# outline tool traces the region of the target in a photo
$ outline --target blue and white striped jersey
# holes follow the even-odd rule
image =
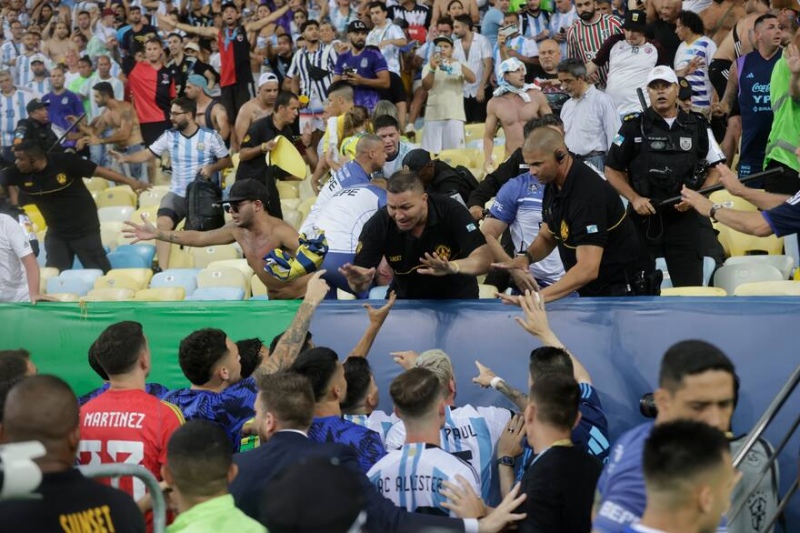
[[[176,129],[167,130],[148,148],[157,156],[169,151],[172,167],[172,177],[170,187],[170,192],[185,198],[187,185],[194,180],[201,167],[211,164],[229,155],[229,151],[219,134],[214,130],[199,126],[195,133],[188,138]]]
[[[22,87],[26,86],[34,77],[31,67],[31,63],[34,56],[41,57],[41,53],[35,52],[29,55],[22,53],[17,59],[16,68],[17,74],[16,81],[16,85]]]
[[[397,506],[412,512],[445,516],[449,516],[450,512],[441,505],[447,499],[441,495],[442,483],[446,481],[454,482],[457,475],[464,477],[470,484],[477,494],[480,490],[478,475],[472,467],[465,461],[435,445],[422,443],[404,444],[399,450],[390,452],[376,463],[368,472],[367,476],[380,495],[390,500]]]
[[[398,152],[396,156],[390,160],[388,158],[382,168],[383,175],[387,179],[391,177],[396,172],[403,169],[403,160],[410,151],[419,147],[419,146],[400,140],[399,145]]]
[[[499,500],[499,483],[492,479],[492,475],[496,444],[512,415],[508,409],[496,407],[475,407],[467,405],[462,407],[453,409],[446,407],[445,424],[441,431],[441,446],[444,451],[451,453],[468,462],[478,473],[480,481],[480,493],[483,499],[495,505]],[[406,432],[403,422],[399,421],[391,428],[386,438],[386,450],[399,450],[405,442]]]
[[[16,43],[11,40],[9,40],[0,45],[0,70],[9,70],[12,74],[12,76],[16,82],[17,75],[15,66],[11,65],[11,61],[19,57],[24,47],[21,43]]]
[[[573,5],[569,12],[563,13],[556,9],[550,16],[549,25],[549,29],[551,36],[558,33],[562,33],[565,35],[568,28],[574,24],[578,19],[576,8]],[[569,58],[567,44],[565,39],[563,42],[559,43],[562,58]]]
[[[18,122],[23,119],[27,118],[26,106],[29,101],[35,98],[35,95],[27,91],[15,90],[9,97],[0,93],[0,144],[4,147],[8,147],[12,145],[14,140],[14,133]]]
[[[393,413],[388,414],[379,410],[375,410],[369,415],[343,415],[344,419],[374,431],[380,435],[382,441],[385,445],[386,436],[389,430],[400,419]]]
[[[350,161],[333,173],[329,179],[322,187],[319,194],[300,231],[302,233],[308,234],[307,231],[316,226],[316,221],[320,214],[322,208],[336,193],[343,189],[363,185],[367,185],[370,181],[370,177],[363,168],[355,161]]]
[[[41,80],[32,79],[24,86],[24,90],[26,90],[34,94],[34,97],[40,98],[51,91],[51,83],[49,77],[45,77]]]
[[[699,58],[700,66],[692,73],[685,76],[692,89],[691,103],[693,107],[703,109],[711,107],[712,87],[709,76],[709,65],[717,50],[716,43],[707,37],[700,37],[688,46],[685,41],[680,44],[675,55],[674,66],[676,70],[686,69],[694,58]]]

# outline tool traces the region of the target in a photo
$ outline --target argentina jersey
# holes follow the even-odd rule
[[[374,465],[366,475],[380,495],[390,500],[397,506],[415,513],[457,517],[441,505],[447,500],[441,493],[443,481],[456,482],[456,476],[460,475],[467,480],[476,493],[480,492],[478,476],[474,469],[468,463],[452,454],[446,452],[436,445],[423,443],[404,444],[400,450],[390,452]]]
[[[341,189],[330,198],[321,208],[314,224],[317,229],[324,230],[330,252],[355,254],[360,234],[366,222],[381,208],[386,204],[386,191],[374,185],[367,185]]]
[[[29,92],[33,93],[33,96],[40,98],[51,91],[51,83],[49,77],[45,77],[44,79],[40,80],[31,79],[24,87]]]
[[[329,416],[327,417],[315,417],[308,432],[309,439],[320,443],[328,442],[342,444],[349,446],[355,450],[361,470],[365,473],[387,453],[380,436],[374,431],[369,430],[365,427],[346,420],[338,416]]]
[[[377,433],[380,437],[382,442],[385,443],[387,433],[391,428],[400,419],[393,413],[387,415],[384,411],[377,410],[368,415],[343,415],[343,418],[360,426],[365,427]]]
[[[405,157],[410,151],[419,147],[419,146],[400,140],[397,155],[391,160],[387,159],[382,168],[382,171],[385,178],[388,179],[396,172],[402,170],[403,166],[403,161]]]
[[[17,59],[17,85],[21,87],[25,86],[33,79],[34,75],[31,66],[33,57],[40,58],[41,54],[36,53],[30,55],[22,54]]]
[[[16,90],[9,96],[0,94],[0,144],[3,147],[9,147],[13,145],[14,137],[14,133],[18,122],[27,117],[26,104],[35,97],[34,95],[25,91]]]
[[[446,451],[468,462],[477,471],[480,481],[480,493],[483,499],[493,504],[499,501],[499,484],[493,480],[493,470],[496,444],[512,414],[508,409],[495,407],[475,407],[469,405],[453,409],[446,407],[444,426],[441,431],[441,448]],[[403,422],[399,421],[391,428],[386,438],[386,447],[390,450],[400,450],[405,442],[406,432]]]
[[[172,166],[172,177],[170,187],[170,192],[185,198],[187,186],[196,178],[198,172],[203,166],[212,164],[218,160],[228,156],[229,152],[222,139],[216,131],[202,127],[198,127],[194,134],[188,137],[175,129],[166,130],[149,148],[155,155],[160,157],[162,153],[169,152]]]
[[[370,181],[370,177],[357,161],[350,161],[344,165],[338,170],[332,173],[330,178],[322,187],[317,198],[299,232],[309,234],[308,231],[315,227],[318,216],[319,217],[321,208],[341,189],[353,187],[360,185],[367,185]]]
[[[490,216],[508,225],[511,235],[515,250],[522,251],[526,250],[537,237],[542,221],[542,202],[544,191],[544,186],[528,172],[510,180],[501,187],[490,210]],[[561,279],[564,274],[564,269],[557,249],[554,249],[548,256],[540,261],[529,265],[530,272],[536,280],[548,284],[552,284]]]

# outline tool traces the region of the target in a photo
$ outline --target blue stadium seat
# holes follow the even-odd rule
[[[149,264],[143,257],[135,254],[115,251],[108,254],[109,263],[111,263],[112,269],[133,268],[152,268],[152,260]]]
[[[202,301],[225,300],[243,300],[245,295],[243,289],[236,287],[203,287],[195,290],[191,296],[186,298],[186,300]]]
[[[84,269],[83,265],[82,264],[76,254],[73,261],[72,270],[79,270]],[[103,246],[103,248],[106,254],[109,254],[111,250],[108,246]]]
[[[46,288],[48,294],[67,293],[77,294],[79,296],[85,296],[89,291],[93,289],[94,282],[78,277],[65,277],[57,276],[47,280]]]
[[[150,288],[179,287],[184,287],[187,298],[193,294],[197,288],[197,275],[201,269],[170,269],[156,274],[152,279],[150,283]]]
[[[138,244],[134,245],[126,244],[121,244],[115,249],[114,253],[123,253],[132,254],[140,257],[145,260],[148,268],[151,267],[156,253],[156,246],[149,244]]]
[[[93,284],[97,279],[103,275],[103,271],[99,269],[82,269],[78,270],[66,270],[60,274],[60,277],[66,279],[78,279],[89,282]]]

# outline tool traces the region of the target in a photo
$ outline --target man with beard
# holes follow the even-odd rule
[[[340,55],[336,64],[333,81],[343,80],[354,87],[354,104],[363,106],[371,112],[380,98],[378,90],[390,88],[390,77],[386,61],[380,51],[374,48],[365,48],[368,31],[367,27],[360,19],[352,22],[348,26],[348,37],[350,41],[351,50]]]
[[[193,231],[170,231],[158,229],[146,220],[139,224],[132,222],[125,223],[128,227],[123,230],[127,237],[134,237],[137,241],[156,240],[188,246],[201,247],[226,244],[237,242],[241,246],[244,256],[259,278],[265,284],[270,299],[293,299],[302,297],[311,276],[306,275],[289,282],[283,282],[278,280],[264,270],[266,256],[277,247],[294,255],[299,245],[299,236],[293,228],[281,220],[269,215],[266,208],[269,193],[265,185],[256,180],[244,180],[235,182],[223,207],[232,215],[232,221],[221,228],[205,232]]]
[[[279,82],[277,76],[273,73],[268,72],[260,75],[258,82],[258,91],[255,97],[246,103],[239,109],[235,122],[235,135],[231,142],[231,147],[234,152],[238,152],[240,147],[240,140],[244,138],[251,125],[258,120],[272,113],[279,91]]]
[[[185,97],[174,99],[171,105],[170,116],[174,128],[165,132],[145,150],[132,154],[125,155],[114,151],[109,152],[121,163],[142,163],[160,157],[164,152],[168,152],[172,163],[172,175],[169,193],[162,198],[158,211],[157,225],[160,230],[171,230],[189,214],[186,199],[186,187],[198,177],[208,180],[214,178],[218,171],[232,166],[228,150],[219,134],[212,130],[199,127],[195,121],[196,103]],[[169,267],[170,243],[157,243],[157,254],[159,267],[165,269]]]
[[[77,54],[78,48],[70,37],[70,29],[66,22],[57,22],[55,25],[55,30],[53,34],[50,38],[45,40],[42,46],[42,52],[55,63],[59,63],[63,62],[68,50],[74,50]]]
[[[221,11],[223,27],[197,27],[183,23],[176,23],[165,14],[158,14],[159,21],[167,27],[204,37],[217,40],[221,61],[221,96],[220,100],[230,117],[235,116],[238,110],[253,97],[255,93],[250,65],[250,43],[248,37],[249,33],[256,33],[269,24],[277,21],[288,11],[299,6],[299,0],[292,0],[262,19],[240,24],[240,10],[234,2],[227,2],[222,5]]]
[[[26,84],[25,88],[36,94],[36,95],[40,97],[50,92],[51,88],[50,77],[45,64],[45,57],[41,54],[36,54],[31,60],[30,67],[34,77]]]
[[[145,49],[145,43],[150,37],[154,37],[159,34],[159,30],[155,27],[149,24],[145,24],[142,19],[142,14],[140,6],[131,6],[128,19],[130,26],[122,35],[120,39],[120,48],[125,54],[124,69],[127,74],[135,66],[134,57],[137,52]]]
[[[281,92],[275,102],[275,109],[274,113],[253,123],[242,140],[240,151],[240,163],[237,170],[237,181],[248,179],[254,179],[265,185],[268,191],[268,198],[264,206],[271,216],[282,219],[282,212],[279,193],[276,184],[276,179],[289,177],[287,173],[273,165],[268,165],[265,156],[277,146],[277,139],[279,135],[291,140],[293,136],[291,126],[297,118],[300,105],[297,95],[290,92]],[[295,179],[303,179],[305,176],[296,176]]]
[[[522,35],[533,39],[538,43],[550,37],[549,26],[549,12],[541,10],[541,0],[527,0],[525,6],[525,10],[520,12],[521,22],[521,31]]]
[[[575,4],[578,20],[567,31],[568,58],[576,58],[586,63],[592,60],[605,41],[612,35],[622,33],[620,21],[611,15],[603,15],[598,11],[595,0],[576,0]],[[598,73],[599,87],[604,88],[606,80],[606,70],[601,68]]]
[[[226,143],[230,136],[230,128],[228,116],[224,107],[215,99],[210,96],[207,79],[199,74],[191,74],[187,79],[185,89],[186,97],[195,102],[197,107],[196,114],[196,120],[199,126],[217,131]]]

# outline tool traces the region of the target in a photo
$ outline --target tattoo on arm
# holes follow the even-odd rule
[[[178,244],[182,244],[181,240],[177,232],[158,230],[156,233],[156,239],[167,242]]]
[[[305,341],[312,317],[316,307],[304,301],[298,310],[289,327],[283,335],[277,345],[274,351],[262,364],[259,371],[265,374],[270,374],[282,371],[288,368],[293,363]]]
[[[497,386],[497,390],[504,395],[520,408],[524,410],[527,406],[528,400],[528,396],[520,391],[509,385],[504,381],[500,381]]]

